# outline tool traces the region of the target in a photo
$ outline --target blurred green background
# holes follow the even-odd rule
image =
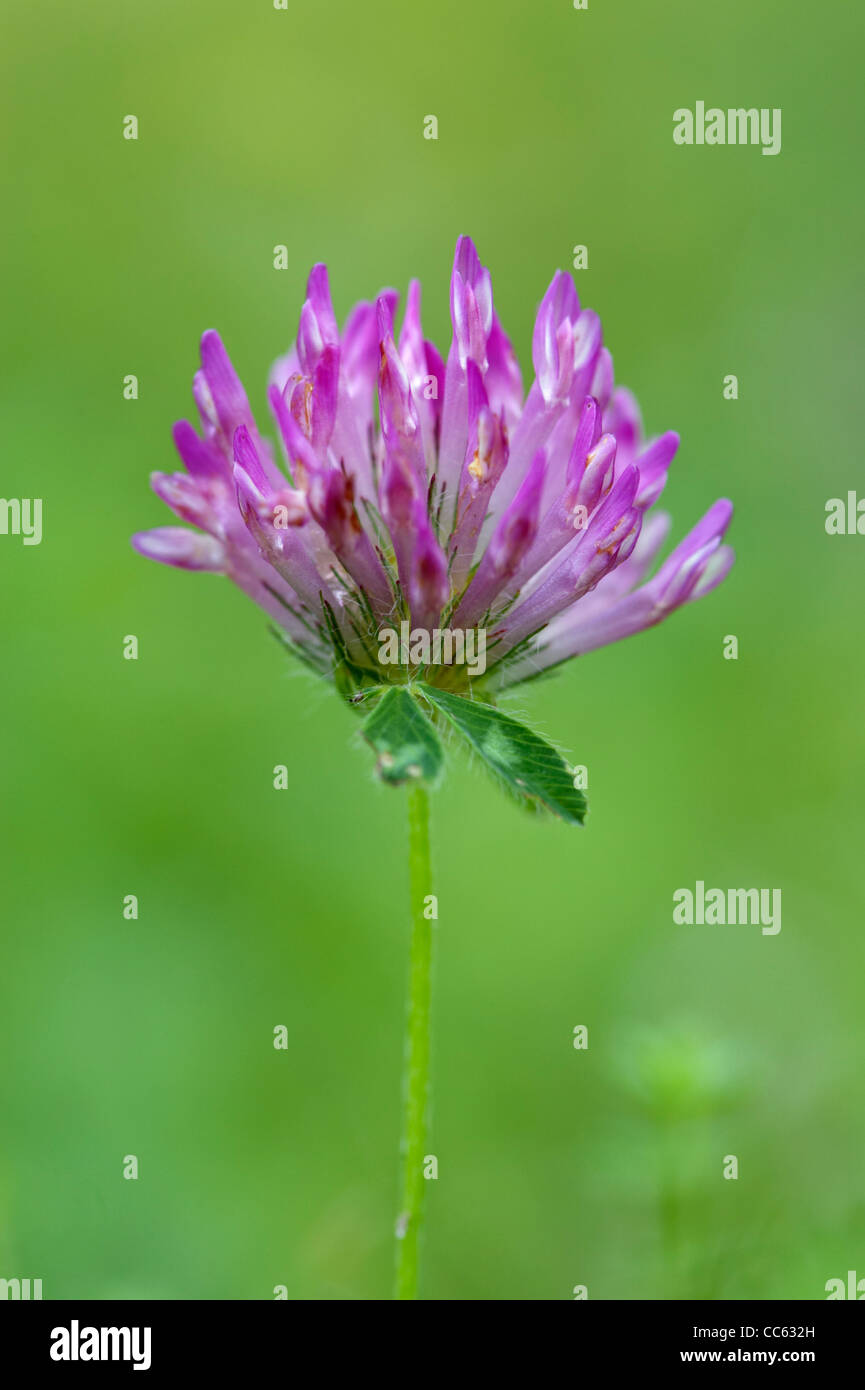
[[[589,769],[590,820],[582,833],[523,816],[479,772],[455,763],[433,805],[438,894],[434,1115],[423,1294],[428,1299],[568,1299],[578,1283],[594,1298],[821,1298],[827,1279],[865,1268],[862,922],[862,538],[825,535],[824,502],[863,484],[857,392],[861,327],[861,14],[856,6],[794,3],[572,3],[291,4],[93,0],[84,8],[14,6],[1,67],[7,130],[3,364],[3,496],[44,498],[43,544],[3,536],[3,902],[0,1276],[42,1277],[45,1298],[256,1298],[377,1299],[390,1294],[407,934],[404,796],[376,784],[353,720],[332,694],[289,666],[258,611],[225,581],[151,565],[130,550],[129,533],[171,519],[148,489],[149,471],[174,467],[169,426],[189,413],[200,331],[219,328],[264,426],[266,371],[293,338],[309,265],[327,259],[338,315],[383,286],[423,278],[426,332],[447,346],[449,269],[456,234],[470,232],[492,272],[497,305],[529,376],[532,315],[553,271],[586,243],[590,268],[575,275],[582,301],[600,312],[619,378],[637,392],[650,432],[675,426],[684,438],[664,501],[681,535],[719,494],[734,498],[737,565],[725,587],[653,632],[588,657],[518,696],[515,707]],[[783,108],[783,149],[675,147],[671,113],[695,104]],[[671,893],[702,878],[709,886],[781,887],[784,928],[674,926]],[[274,764],[290,766],[291,790],[273,791]],[[739,661],[722,660],[724,635],[739,636]],[[125,114],[140,119],[138,142],[120,137]],[[124,635],[138,635],[139,661],[122,660]],[[738,1155],[739,1181],[722,1180],[724,1155]],[[139,376],[140,400],[122,399],[125,374]],[[739,376],[740,400],[722,399],[725,374]],[[438,115],[439,141],[422,139],[424,115]],[[139,1181],[122,1179],[125,1154],[138,1155]],[[288,245],[290,270],[273,270],[275,244]],[[589,1050],[573,1050],[575,1025],[589,1026]],[[121,917],[128,893],[140,899],[138,922]],[[288,1051],[271,1046],[276,1024],[288,1027]]]

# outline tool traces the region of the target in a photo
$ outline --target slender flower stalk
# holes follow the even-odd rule
[[[581,306],[571,276],[556,272],[538,308],[532,341],[533,383],[525,393],[519,364],[494,307],[491,279],[470,238],[457,240],[450,285],[451,341],[446,357],[422,333],[420,285],[412,281],[399,330],[395,290],[356,305],[339,331],[324,264],[311,270],[294,345],[271,371],[268,395],[282,457],[259,432],[243,386],[216,331],[205,332],[192,389],[201,424],[177,423],[173,438],[186,472],[153,474],[153,488],[184,524],[137,533],[132,543],[142,554],[176,567],[225,574],[265,611],[284,646],[361,714],[361,733],[377,755],[376,773],[388,785],[408,785],[412,932],[406,1068],[403,1201],[398,1223],[397,1297],[416,1298],[429,1082],[431,921],[422,910],[430,891],[428,791],[442,776],[445,741],[464,745],[520,805],[580,826],[588,809],[578,776],[553,746],[497,706],[501,694],[580,655],[645,630],[716,587],[730,571],[734,553],[723,543],[733,506],[720,499],[655,569],[670,519],[655,509],[680,442],[673,430],[646,440],[636,399],[616,380],[597,314]]]
[[[423,1170],[427,1135],[430,1085],[432,961],[432,923],[429,907],[432,885],[429,833],[429,796],[422,784],[408,789],[409,875],[411,911],[411,937],[403,1103],[404,1111],[401,1151],[403,1164],[401,1208],[396,1223],[397,1251],[395,1297],[400,1300],[412,1300],[418,1297],[419,1251],[425,1184]]]

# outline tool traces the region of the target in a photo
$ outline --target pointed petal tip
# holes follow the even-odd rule
[[[698,526],[702,528],[704,525],[715,534],[722,536],[731,522],[734,512],[734,506],[731,500],[726,498],[719,498],[709,509]]]
[[[200,339],[200,348],[202,363],[206,368],[207,360],[218,356],[222,358],[227,357],[226,349],[220,334],[217,330],[212,328],[204,331]]]
[[[214,537],[181,527],[168,526],[135,533],[130,539],[133,549],[147,558],[179,568],[215,572],[221,572],[224,561],[223,547]]]

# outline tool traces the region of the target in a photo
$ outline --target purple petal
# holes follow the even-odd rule
[[[137,533],[131,539],[133,547],[141,554],[154,560],[184,569],[217,572],[223,572],[225,558],[223,545],[211,536],[194,532],[182,527],[167,526]]]
[[[590,394],[598,400],[602,410],[606,410],[613,390],[614,378],[613,359],[607,347],[601,347],[598,356],[592,381],[589,390]]]
[[[637,495],[637,504],[645,509],[653,505],[663,491],[666,482],[668,468],[679,447],[680,439],[676,432],[670,430],[650,443],[633,461],[640,472],[640,484]]]
[[[367,597],[378,618],[384,618],[393,607],[393,592],[382,564],[362,526],[354,504],[354,494],[351,480],[338,469],[331,469],[317,475],[310,488],[309,501],[312,514],[324,532],[335,555],[350,576]]]
[[[203,398],[206,413],[211,405],[219,428],[228,442],[232,439],[235,430],[239,424],[252,425],[250,408],[243,386],[232,365],[219,335],[215,330],[208,330],[203,335],[201,341],[202,378],[207,391]],[[208,414],[208,418],[213,422],[213,414]]]
[[[548,623],[553,617],[593,588],[609,572],[630,555],[638,538],[643,514],[633,504],[640,475],[631,465],[617,480],[608,496],[596,510],[586,528],[568,548],[563,559],[553,566],[551,573],[542,575],[536,587],[507,616],[504,623],[505,638],[498,652],[502,654]]]
[[[436,627],[450,593],[447,559],[435,536],[427,515],[425,502],[418,500],[413,508],[414,544],[409,569],[408,593],[412,622],[417,627],[432,629]]]
[[[532,356],[536,377],[545,402],[549,404],[569,390],[571,374],[561,358],[567,344],[563,341],[562,332],[567,338],[567,328],[576,321],[579,314],[579,300],[571,276],[557,270],[539,306],[533,333]]]
[[[484,378],[491,408],[498,415],[502,415],[509,428],[518,420],[523,405],[523,393],[522,378],[517,358],[509,339],[503,331],[497,315],[493,313],[492,325],[487,343],[488,369]]]
[[[510,597],[509,582],[517,572],[524,556],[531,549],[537,533],[547,461],[543,450],[539,450],[513,501],[501,517],[475,574],[456,610],[454,622],[467,628],[471,626],[498,601],[503,601]]]
[[[455,591],[459,591],[467,579],[482,526],[495,488],[506,466],[508,454],[506,430],[503,421],[490,409],[484,381],[476,364],[468,363],[468,410],[470,422],[469,439],[461,478],[454,525],[450,540],[449,551],[452,558],[451,579]]]
[[[702,597],[723,581],[734,562],[734,551],[720,542],[732,513],[731,503],[722,500],[716,504],[680,544],[653,578],[640,588],[616,598],[611,602],[604,602],[605,585],[617,580],[632,562],[626,562],[616,574],[600,584],[595,592],[553,621],[539,637],[536,650],[518,661],[506,676],[508,684],[562,661],[623,639],[657,624],[683,604]],[[650,563],[652,545],[657,545],[661,519],[653,519],[657,524],[648,553],[638,563],[638,569]],[[638,545],[631,560],[637,560]]]
[[[184,419],[174,425],[172,432],[175,447],[190,475],[202,479],[227,478],[229,474],[226,462],[221,452],[210,442],[201,438],[190,423]]]
[[[320,471],[321,465],[309,441],[304,434],[291,412],[282,393],[274,386],[270,386],[268,393],[268,399],[280,430],[293,480],[297,486],[306,490],[312,477]]]
[[[323,263],[317,263],[310,272],[307,285],[307,299],[311,306],[317,320],[321,337],[325,345],[337,345],[339,341],[338,329],[331,298],[327,266]]]

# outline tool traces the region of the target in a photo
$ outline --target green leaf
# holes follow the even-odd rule
[[[409,781],[435,782],[443,763],[443,751],[437,734],[429,719],[423,714],[404,686],[388,687],[362,725],[361,733],[378,754],[377,773],[385,781],[393,786]]]
[[[419,683],[417,687],[427,699],[467,741],[489,768],[520,801],[534,808],[541,804],[569,823],[582,825],[587,809],[586,797],[573,785],[573,778],[564,760],[555,748],[533,731],[515,719],[486,704]]]

